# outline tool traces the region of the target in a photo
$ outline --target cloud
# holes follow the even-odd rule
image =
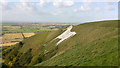
[[[90,2],[95,2],[95,0],[88,0],[90,1],[86,0],[82,0],[82,2],[87,2],[85,3]]]
[[[25,0],[20,0],[20,3],[16,5],[16,7],[22,10],[33,10],[35,8],[27,2],[23,1]]]
[[[53,4],[53,6],[58,7],[56,8],[63,7],[70,7],[74,5],[74,2],[70,0],[65,1],[61,0],[57,0],[59,1],[54,1]]]
[[[79,12],[79,8],[75,8],[73,11],[75,12]]]
[[[0,0],[0,4],[3,5],[7,5],[9,4],[5,1],[7,0]]]
[[[7,1],[5,0],[0,0],[0,9],[5,10],[10,9],[10,6],[7,5],[9,5]]]
[[[58,8],[62,6],[63,4],[62,5],[62,0],[57,0],[59,1],[54,1],[53,3],[53,7],[54,6]]]
[[[90,7],[82,6],[81,6],[79,10],[82,11],[87,11],[91,9]]]
[[[74,2],[72,1],[65,1],[63,2],[64,6],[70,7],[74,5]]]
[[[114,10],[115,8],[113,4],[111,3],[106,3],[105,9],[108,10]]]
[[[96,7],[95,10],[97,11],[101,11],[101,8],[100,7]]]
[[[32,10],[33,8],[27,3],[21,3],[15,6],[18,8],[24,10]]]
[[[74,12],[84,11],[88,11],[92,9],[91,8],[92,2],[83,2],[83,5],[78,8],[76,8],[75,7]]]
[[[85,5],[81,6],[81,10],[86,11],[86,10],[90,10],[91,8],[92,2],[84,2],[84,4]]]
[[[37,5],[41,7],[43,7],[47,4],[46,3],[44,0],[40,0],[40,1]]]
[[[57,9],[59,10],[52,11],[51,14],[56,16],[57,15],[66,14],[68,12],[62,9]]]

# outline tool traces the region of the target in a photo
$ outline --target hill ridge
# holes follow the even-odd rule
[[[117,62],[118,56],[118,21],[116,20],[111,20],[109,21],[102,21],[87,23],[82,24],[78,25],[73,25],[73,27],[71,30],[71,32],[76,32],[76,34],[70,38],[66,38],[68,39],[63,41],[58,45],[56,47],[56,43],[61,40],[59,39],[55,39],[56,38],[66,31],[66,28],[60,29],[56,31],[37,34],[36,35],[29,38],[24,39],[22,42],[15,45],[7,48],[3,48],[3,59],[6,61],[4,62],[6,65],[13,66],[18,65],[22,66],[26,65],[33,66],[33,65],[38,66],[104,66],[108,65],[113,66],[117,66],[118,64],[118,60]],[[28,62],[28,59],[32,59],[30,60]],[[56,40],[52,41],[54,39]],[[53,42],[50,42],[51,41]]]

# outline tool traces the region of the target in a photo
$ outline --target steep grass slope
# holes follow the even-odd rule
[[[48,32],[37,34],[31,37],[25,39],[21,42],[20,43],[10,47],[4,47],[2,52],[3,56],[4,61],[5,59],[4,64],[5,64],[9,66],[13,66],[13,65],[17,66],[18,65],[23,65],[21,66],[26,65],[32,65],[36,63],[41,62],[41,59],[40,61],[38,60],[40,57],[40,60],[42,55],[43,56],[42,54],[44,54],[45,47],[44,45],[49,42],[54,38],[58,36],[58,35],[62,33],[62,32],[61,28],[60,30],[52,32]],[[26,53],[29,53],[29,55],[26,55]],[[29,63],[28,61],[29,59]],[[42,60],[43,62],[43,59]]]
[[[69,49],[60,55],[54,58],[49,60],[36,65],[37,66],[54,66],[52,65],[58,66],[56,65],[61,66],[73,66],[71,65],[76,66],[109,66],[109,65],[113,66],[118,65],[118,21],[100,21],[102,22],[97,22],[81,24],[76,26],[75,25],[72,31],[75,31],[77,34],[73,37],[68,39],[60,44],[59,47],[61,46],[61,48],[64,46],[72,46]]]
[[[62,42],[57,46],[56,47],[56,43],[61,39],[57,39],[53,41],[51,41],[65,31],[65,29],[61,29],[57,31],[53,32],[49,32],[38,34],[29,38],[26,39],[15,46],[12,46],[5,49],[5,47],[3,51],[4,64],[11,66],[20,65],[26,65],[45,66],[114,66],[118,65],[118,21],[113,20],[109,21],[105,21],[86,23],[82,24],[73,26],[73,27],[72,31],[76,32],[76,35],[67,39]]]

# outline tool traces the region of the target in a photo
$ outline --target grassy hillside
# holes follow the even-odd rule
[[[20,65],[24,65],[29,66],[33,65],[38,66],[114,66],[118,65],[118,26],[118,21],[112,20],[110,21],[104,21],[87,23],[76,25],[73,27],[72,31],[75,31],[77,34],[74,36],[67,39],[61,43],[57,46],[56,47],[56,43],[60,40],[59,39],[52,41],[52,40],[66,30],[64,29],[57,30],[59,31],[41,33],[26,39],[18,44],[17,44],[14,46],[3,48],[3,54],[4,64],[11,66]]]

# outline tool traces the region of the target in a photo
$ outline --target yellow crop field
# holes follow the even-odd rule
[[[23,35],[26,36],[24,37],[29,37],[35,35],[35,33],[23,33],[23,34],[22,36],[22,33],[12,33],[10,34],[4,34],[1,38],[0,36],[0,40],[2,40],[2,43],[1,41],[0,46],[10,46],[15,44],[23,40]]]
[[[15,42],[13,43],[9,43],[1,44],[0,46],[9,46],[14,45],[20,42]]]
[[[23,37],[21,33],[16,33],[12,34],[4,34],[2,37],[2,41],[3,45],[4,43],[8,43],[16,41],[20,41],[24,38]]]
[[[26,37],[30,37],[36,34],[34,33],[24,33],[22,34]]]

